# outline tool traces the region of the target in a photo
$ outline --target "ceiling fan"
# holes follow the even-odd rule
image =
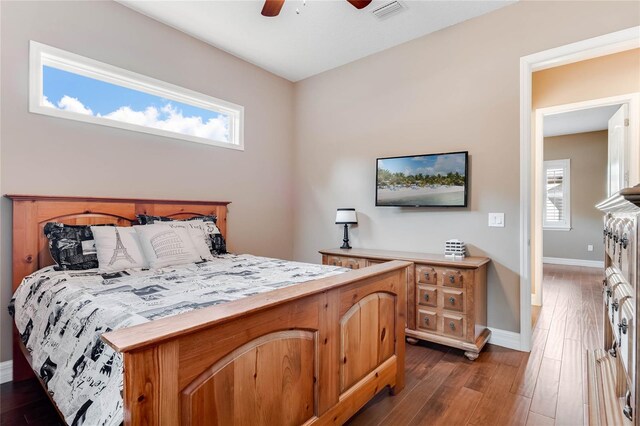
[[[278,16],[284,4],[285,0],[266,0],[262,10],[261,14],[266,17],[273,17]],[[345,0],[358,9],[362,9],[369,5],[373,0]]]

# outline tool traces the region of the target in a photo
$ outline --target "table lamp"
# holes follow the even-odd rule
[[[344,249],[351,249],[351,246],[349,244],[348,225],[358,224],[356,212],[354,208],[338,208],[337,210],[335,224],[344,224],[344,232],[343,245],[339,248]]]

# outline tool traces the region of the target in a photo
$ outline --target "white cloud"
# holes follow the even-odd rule
[[[128,106],[123,106],[105,115],[97,114],[95,116],[132,124],[164,130],[177,133],[195,136],[218,141],[229,141],[227,117],[212,118],[204,122],[200,116],[184,116],[180,110],[168,103],[159,109],[151,106],[142,111],[137,111]],[[94,115],[91,109],[87,108],[77,99],[65,95],[58,103],[58,109],[90,115]],[[47,107],[57,107],[44,96],[43,102]]]
[[[76,98],[68,97],[70,96],[65,95],[58,103],[57,105],[59,109],[72,112],[88,115],[93,115],[92,110],[84,106],[81,101]]]
[[[46,96],[43,96],[42,103],[44,106],[52,108],[56,108],[56,106],[51,102],[50,102]]]

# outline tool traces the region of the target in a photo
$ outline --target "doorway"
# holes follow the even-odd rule
[[[640,27],[634,27],[629,29],[586,40],[557,48],[522,57],[520,63],[521,78],[520,109],[520,248],[520,350],[530,351],[532,330],[531,324],[532,302],[532,289],[535,284],[537,264],[542,265],[542,235],[537,235],[535,223],[538,216],[535,209],[539,183],[536,185],[542,171],[542,147],[536,142],[535,133],[532,131],[535,117],[532,110],[532,76],[534,72],[616,53],[640,47]],[[637,123],[631,134],[632,140],[639,140]],[[637,151],[630,154],[636,161],[640,158]],[[540,234],[543,227],[538,226]],[[541,274],[540,267],[537,272]]]

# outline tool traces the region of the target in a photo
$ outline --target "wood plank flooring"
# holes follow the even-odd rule
[[[599,314],[602,301],[601,284],[603,272],[599,269],[544,264],[543,307],[534,311],[534,323],[532,351],[528,354],[489,345],[475,362],[469,362],[460,351],[426,343],[407,347],[406,354],[407,383],[404,391],[395,397],[389,396],[387,392],[380,393],[349,421],[348,425],[521,425],[534,426],[587,424],[586,405],[585,350],[598,348],[602,339],[602,319]],[[425,364],[425,359],[430,359],[431,363]]]
[[[533,426],[586,424],[586,411],[585,350],[597,348],[602,338],[602,320],[600,316],[602,271],[598,269],[566,266],[544,265],[543,306],[538,313],[533,335],[533,349],[528,354],[491,345],[487,346],[475,362],[468,361],[460,350],[429,343],[406,346],[406,388],[398,396],[391,396],[385,389],[349,420],[348,425],[475,425],[522,425]],[[57,425],[62,423],[36,380],[14,384],[7,383],[0,385],[0,425]]]

